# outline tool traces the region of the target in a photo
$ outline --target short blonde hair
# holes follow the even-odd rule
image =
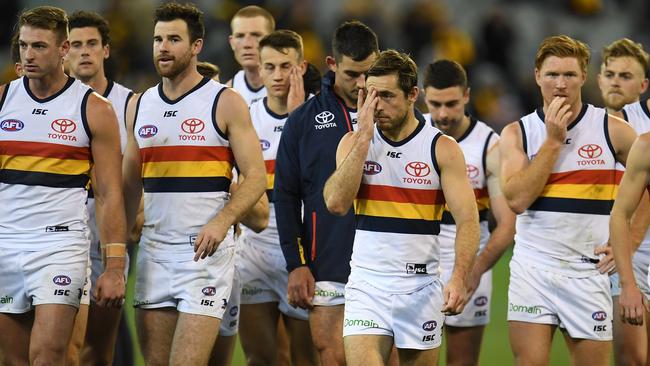
[[[641,44],[633,41],[627,38],[623,38],[613,42],[609,45],[604,47],[603,50],[602,60],[603,64],[607,65],[611,58],[626,57],[630,57],[635,59],[641,66],[645,75],[648,71],[648,68],[650,64],[650,57]]]

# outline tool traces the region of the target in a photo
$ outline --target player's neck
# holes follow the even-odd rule
[[[96,92],[101,95],[104,95],[108,86],[108,80],[103,73],[99,73],[90,78],[86,78],[86,79],[78,77],[75,75],[71,75],[78,79],[83,83],[89,86]]]
[[[196,70],[196,64],[189,64],[191,65],[173,78],[162,77],[162,89],[166,97],[172,100],[174,100],[188,92],[198,84],[203,78]]]
[[[624,114],[622,110],[616,110],[612,108],[607,107],[606,110],[608,114],[624,119]]]
[[[29,79],[29,88],[32,94],[38,98],[43,99],[48,97],[58,92],[65,86],[68,81],[68,76],[63,71],[63,67],[50,74],[37,79]]]
[[[464,115],[459,125],[454,130],[450,131],[449,131],[448,135],[452,137],[456,140],[458,140],[466,133],[470,126],[471,122],[469,116],[465,115]]]
[[[262,87],[263,85],[263,81],[259,73],[259,68],[257,67],[251,67],[249,68],[244,68],[243,67],[245,80],[248,85],[254,89],[258,89]]]
[[[404,123],[398,128],[390,130],[382,131],[385,136],[392,141],[399,142],[405,139],[411,135],[415,130],[418,126],[420,122],[415,118],[412,107],[405,117]]]
[[[270,111],[278,115],[284,115],[288,113],[287,101],[287,97],[281,98],[283,97],[274,97],[270,95],[267,95],[266,104]]]

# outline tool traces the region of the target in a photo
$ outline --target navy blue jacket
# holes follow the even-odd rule
[[[332,281],[346,283],[350,273],[350,263],[355,231],[355,222],[354,213],[352,209],[344,216],[336,216],[329,213],[324,202],[323,188],[326,181],[336,168],[336,152],[340,139],[352,129],[352,120],[345,104],[333,91],[334,74],[330,72],[324,76],[320,93],[307,101],[292,113],[285,124],[278,149],[275,168],[274,203],[280,242],[289,272],[300,266],[309,266],[317,281]],[[300,211],[304,203],[304,216]]]

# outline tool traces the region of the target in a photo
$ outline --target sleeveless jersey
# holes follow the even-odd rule
[[[647,104],[648,100],[646,99],[625,106],[623,110],[626,119],[639,135],[650,132],[650,110],[648,110]],[[650,229],[646,234],[635,254],[635,256],[639,256],[643,257],[643,263],[650,263]],[[648,190],[650,193],[650,185]]]
[[[283,127],[289,114],[279,115],[273,112],[268,108],[266,96],[264,98],[253,103],[250,107],[250,112],[253,125],[259,137],[266,168],[267,184],[267,193],[269,200],[269,220],[267,228],[260,233],[256,233],[242,225],[242,230],[251,243],[268,245],[280,250],[278,233],[273,202],[274,172],[275,174],[275,161]]]
[[[112,105],[117,117],[120,136],[120,145],[122,154],[124,154],[127,140],[126,125],[126,107],[133,93],[131,90],[109,79],[107,87],[102,96],[110,101]],[[94,199],[94,194],[91,186],[89,190],[88,195],[89,199]],[[89,212],[91,217],[95,216],[93,211]],[[94,218],[90,220],[94,222]]]
[[[232,79],[232,88],[236,90],[245,99],[246,103],[250,106],[256,101],[264,98],[267,94],[266,88],[262,85],[260,88],[256,89],[249,85],[246,79],[244,70],[241,70],[236,73]]]
[[[479,252],[485,247],[490,235],[488,228],[487,215],[489,208],[489,198],[487,185],[486,164],[486,158],[488,150],[498,139],[498,135],[488,126],[484,123],[473,118],[470,118],[470,125],[467,131],[457,141],[464,155],[467,169],[467,175],[474,192],[479,212],[480,228],[480,233]],[[455,248],[456,226],[453,217],[446,207],[442,217],[440,228],[440,257],[444,267],[453,267],[455,255]]]
[[[108,86],[103,96],[111,102],[119,123],[121,152],[124,153],[127,140],[126,125],[125,121],[126,107],[133,93],[131,90],[118,83],[108,79]]]
[[[8,84],[2,97],[0,115],[0,199],[2,203],[0,211],[0,248],[25,248],[36,250],[71,242],[88,244],[87,212],[85,205],[92,159],[90,147],[90,131],[86,118],[86,104],[92,90],[77,80],[69,78],[65,86],[57,93],[44,99],[39,99],[30,91],[28,78],[23,77]]]
[[[564,145],[541,194],[524,213],[517,216],[514,256],[526,259],[526,263],[571,277],[586,277],[597,274],[596,265],[598,259],[593,252],[595,248],[606,243],[609,237],[609,216],[622,172],[616,169],[615,152],[609,137],[607,115],[604,109],[585,104],[577,119],[569,126]],[[546,138],[543,110],[538,110],[520,119],[524,148],[530,160],[534,159]]]
[[[227,87],[205,77],[199,84],[182,96],[172,101],[163,94],[162,83],[145,91],[138,102],[134,132],[140,150],[144,196],[144,223],[140,248],[148,251],[157,259],[177,259],[192,254],[194,242],[201,228],[223,208],[229,198],[229,188],[232,176],[233,156],[227,138],[219,129],[214,115],[220,94]]]
[[[439,275],[437,235],[445,201],[440,183],[439,171],[435,156],[435,144],[442,133],[437,129],[421,121],[415,131],[407,138],[399,142],[390,141],[376,128],[365,163],[361,184],[355,202],[355,209],[357,225],[351,262],[351,280],[365,281],[382,290],[397,293],[408,293],[429,283]]]

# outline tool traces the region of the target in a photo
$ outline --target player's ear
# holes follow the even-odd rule
[[[192,44],[192,55],[195,56],[197,55],[201,52],[203,45],[204,42],[202,38],[197,38]]]

